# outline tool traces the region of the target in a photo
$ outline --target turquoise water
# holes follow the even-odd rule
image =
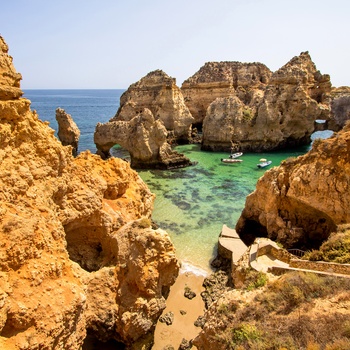
[[[243,163],[227,164],[222,163],[220,159],[229,156],[224,153],[213,153],[200,151],[200,145],[177,146],[178,151],[183,153],[198,164],[191,167],[169,171],[152,170],[138,172],[142,178],[157,197],[154,206],[153,219],[158,225],[169,233],[176,249],[178,258],[191,270],[209,272],[210,268],[210,262],[216,253],[218,236],[223,224],[234,227],[244,207],[246,196],[254,190],[258,178],[273,166],[278,166],[283,159],[296,156],[306,153],[308,147],[288,151],[256,154],[244,154],[241,158]],[[90,150],[93,154],[97,151],[93,141],[94,128],[98,122],[105,122],[114,116],[119,106],[120,95],[126,90],[25,90],[25,96],[31,100],[33,109],[37,110],[40,119],[49,121],[52,128],[57,131],[57,123],[55,117],[55,111],[57,107],[63,108],[73,117],[81,132],[78,151]],[[273,161],[268,168],[258,169],[256,165],[261,157]],[[323,138],[330,136],[331,132],[316,132],[314,137]],[[125,153],[116,149],[114,154],[125,158]]]
[[[280,164],[281,161],[289,157],[295,157],[305,153],[307,148],[300,148],[296,150],[281,152],[261,153],[257,154],[251,153],[243,154],[241,163],[227,164],[221,162],[221,158],[226,158],[229,154],[216,152],[216,153],[200,151],[200,145],[177,146],[177,151],[183,153],[193,161],[198,161],[197,165],[182,169],[163,171],[155,170],[139,171],[140,176],[157,196],[153,214],[153,219],[158,225],[169,233],[176,249],[178,258],[182,261],[206,271],[210,271],[210,262],[216,254],[218,236],[224,223],[233,229],[244,207],[246,196],[254,190],[257,180],[269,169]],[[260,158],[265,158],[273,162],[269,167],[262,169],[256,168]]]

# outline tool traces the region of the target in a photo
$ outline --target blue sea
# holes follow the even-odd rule
[[[153,220],[162,228],[168,232],[174,244],[177,256],[181,261],[184,268],[200,274],[205,274],[211,271],[210,262],[216,254],[218,237],[223,224],[234,227],[244,207],[246,196],[254,190],[258,179],[262,176],[267,169],[279,165],[282,160],[291,157],[296,157],[307,152],[310,147],[302,147],[281,152],[259,153],[249,153],[242,156],[243,163],[225,164],[219,161],[229,155],[221,152],[202,152],[199,145],[183,145],[176,148],[179,152],[183,153],[193,161],[199,162],[195,166],[170,171],[152,170],[145,170],[139,171],[140,176],[147,184],[152,192],[156,194],[153,216]],[[37,111],[41,120],[49,121],[51,128],[57,131],[57,123],[55,117],[56,108],[61,107],[74,119],[81,132],[79,143],[79,152],[89,150],[95,154],[96,149],[93,139],[95,127],[98,122],[106,122],[115,115],[119,106],[120,95],[126,90],[25,90],[23,95],[32,101],[31,109]],[[263,169],[258,169],[256,165],[261,157],[272,160],[271,166]],[[313,138],[325,138],[331,136],[329,132],[317,132]]]

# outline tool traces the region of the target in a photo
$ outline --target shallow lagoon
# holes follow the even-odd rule
[[[280,164],[282,160],[304,154],[308,150],[308,146],[289,151],[265,153],[251,153],[243,154],[241,163],[226,164],[221,162],[221,158],[225,158],[229,155],[225,153],[200,151],[200,145],[185,145],[175,148],[179,152],[183,153],[193,161],[198,162],[195,166],[186,168],[166,171],[158,170],[146,170],[138,171],[141,177],[157,197],[155,201],[154,210],[152,218],[158,225],[169,233],[176,249],[178,258],[186,265],[196,267],[200,270],[210,271],[210,262],[216,254],[218,236],[223,224],[234,228],[244,207],[246,196],[254,190],[258,179],[269,169]],[[269,167],[262,169],[256,168],[260,158],[265,158],[273,161]]]

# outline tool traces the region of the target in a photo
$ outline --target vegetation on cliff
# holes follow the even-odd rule
[[[344,264],[350,264],[350,229],[349,225],[341,225],[336,232],[332,233],[328,239],[324,242],[322,244],[318,250],[313,250],[306,253],[303,258],[308,259],[312,261],[319,261],[332,262]]]
[[[203,350],[211,349],[224,350],[230,349],[279,350],[305,349],[310,350],[344,350],[350,348],[350,324],[349,320],[350,292],[350,279],[340,279],[328,276],[322,277],[312,274],[294,272],[285,275],[263,287],[249,292],[245,291],[232,291],[226,293],[210,307],[206,314],[206,322],[202,331],[194,341],[195,346]]]

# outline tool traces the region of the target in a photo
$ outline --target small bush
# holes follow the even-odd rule
[[[313,250],[305,254],[303,258],[313,261],[318,261],[333,262],[337,263],[346,264],[350,263],[350,230],[348,226],[340,227],[340,229],[336,232],[331,234],[327,241],[324,242],[318,250]]]
[[[260,333],[254,325],[243,323],[236,327],[235,327],[231,330],[232,334],[232,341],[234,345],[239,345],[244,343],[248,343],[255,342],[261,338],[261,334]]]
[[[266,274],[262,272],[254,270],[255,269],[247,269],[245,272],[245,282],[244,284],[246,289],[249,291],[265,286],[268,280],[268,278]]]

